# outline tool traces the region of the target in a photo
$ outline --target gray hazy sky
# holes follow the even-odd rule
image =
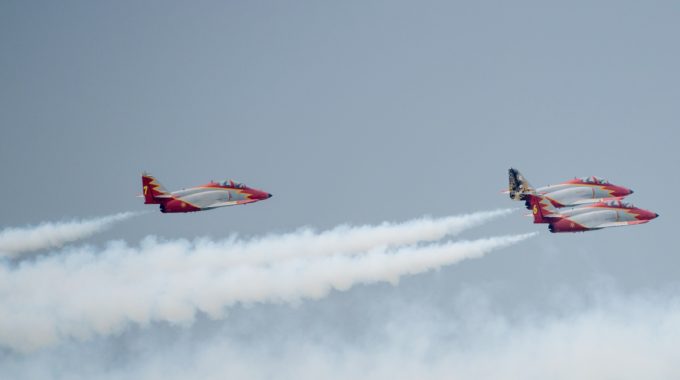
[[[304,225],[323,229],[344,223],[374,223],[518,206],[499,192],[507,186],[507,168],[515,166],[535,185],[555,183],[577,176],[597,175],[636,190],[629,200],[662,216],[648,225],[582,234],[553,235],[518,213],[468,233],[464,237],[542,231],[536,239],[485,257],[390,285],[364,286],[299,305],[262,305],[238,309],[224,321],[201,320],[192,327],[153,326],[143,331],[48,352],[36,359],[0,352],[0,363],[16,377],[28,377],[30,364],[64,361],[67,375],[102,373],[101,368],[140,368],[142,374],[153,373],[134,354],[170,344],[181,348],[163,355],[156,364],[215,335],[228,337],[230,351],[245,339],[250,359],[269,358],[286,342],[309,342],[322,335],[350,350],[370,344],[375,325],[413,326],[384,315],[423,308],[453,319],[471,293],[484,300],[484,309],[510,319],[529,310],[538,315],[559,313],[555,294],[570,293],[569,299],[589,299],[605,289],[619,296],[676,289],[680,263],[676,242],[678,206],[672,195],[678,189],[680,88],[680,6],[672,1],[478,2],[428,1],[319,1],[177,2],[173,1],[57,2],[3,1],[0,5],[0,200],[0,227],[148,209],[155,212],[130,220],[89,241],[94,244],[121,238],[134,245],[144,236],[221,238],[233,233],[250,236],[291,230]],[[230,177],[273,193],[275,198],[257,204],[186,215],[162,215],[139,199],[141,170],[151,171],[170,190]],[[95,345],[92,368],[78,367],[75,353],[88,352]],[[291,374],[299,373],[279,362]]]

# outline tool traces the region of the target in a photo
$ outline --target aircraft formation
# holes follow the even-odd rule
[[[659,216],[657,213],[642,209],[622,200],[633,193],[632,189],[612,184],[604,179],[593,176],[569,180],[558,184],[536,188],[532,187],[522,174],[514,168],[509,168],[509,187],[507,192],[512,200],[525,202],[527,209],[531,210],[536,224],[548,224],[549,231],[554,233],[591,231],[606,228],[641,224],[646,223]],[[202,211],[228,206],[248,204],[268,199],[273,194],[230,180],[215,182],[171,192],[167,191],[156,178],[147,173],[142,173],[142,190],[145,204],[159,204],[161,213],[182,213]]]
[[[612,184],[607,180],[593,176],[569,180],[555,185],[533,188],[517,169],[509,168],[509,188],[508,192],[512,200],[525,202],[527,209],[531,210],[536,224],[548,224],[549,231],[554,233],[591,231],[606,228],[642,224],[647,223],[660,215],[653,212],[639,208],[622,200],[634,192],[628,188]]]

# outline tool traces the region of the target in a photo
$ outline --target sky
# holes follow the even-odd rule
[[[0,5],[0,197],[5,200],[0,215],[0,229],[145,211],[83,241],[34,253],[21,265],[29,266],[80,249],[104,255],[113,243],[142,248],[150,235],[161,241],[277,236],[306,227],[320,232],[341,225],[370,225],[509,208],[519,210],[459,234],[452,241],[537,232],[538,236],[475,259],[401,278],[398,283],[368,283],[293,302],[236,303],[218,317],[198,313],[190,323],[154,322],[126,327],[113,334],[74,338],[29,353],[0,348],[0,378],[224,378],[318,377],[424,378],[677,378],[680,305],[674,216],[680,211],[671,194],[680,184],[677,174],[680,84],[679,5],[671,1],[477,2],[439,1],[249,1],[205,1],[189,4],[177,1],[53,2],[4,1]],[[578,234],[550,234],[543,225],[534,225],[505,194],[508,167],[518,168],[533,185],[545,185],[594,174],[636,191],[628,200],[661,216],[647,225]],[[167,215],[142,202],[140,172],[150,171],[171,191],[229,177],[274,194],[273,198],[255,204],[184,215]],[[122,300],[92,285],[92,292],[114,308]],[[148,280],[163,275],[150,270]]]

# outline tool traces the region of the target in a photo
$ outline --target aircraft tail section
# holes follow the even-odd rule
[[[510,168],[508,172],[509,176],[509,194],[511,199],[519,201],[520,200],[527,200],[527,195],[536,193],[531,186],[521,173],[516,169]]]
[[[553,222],[557,219],[561,218],[558,212],[548,199],[543,197],[531,194],[528,193],[526,201],[531,208],[534,219],[534,223],[549,223]]]
[[[145,199],[145,204],[162,204],[162,199],[171,197],[165,188],[152,176],[145,172],[142,175],[142,185],[143,195]]]

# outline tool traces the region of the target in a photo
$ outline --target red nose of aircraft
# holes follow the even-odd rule
[[[624,197],[628,195],[633,194],[634,191],[625,187],[615,186],[613,190],[613,194],[612,195],[616,197]]]
[[[272,194],[264,191],[257,190],[253,193],[252,197],[259,200],[264,200],[272,197]]]
[[[647,220],[651,220],[656,218],[660,215],[659,214],[651,211],[645,210],[641,210],[640,216],[641,218],[639,219]]]

